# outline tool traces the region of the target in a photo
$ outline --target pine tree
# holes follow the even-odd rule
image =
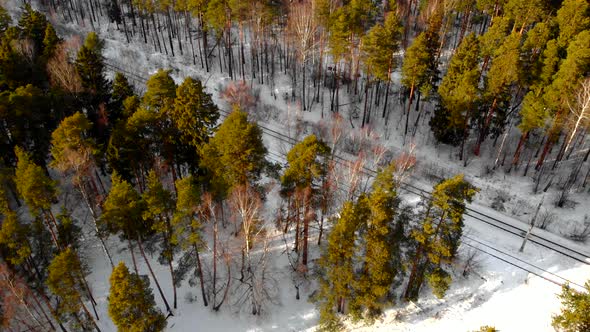
[[[135,239],[142,234],[148,233],[148,224],[143,222],[142,214],[145,207],[139,195],[128,182],[124,180],[115,172],[111,175],[111,188],[108,195],[103,204],[103,211],[100,219],[111,233],[115,234],[119,234],[125,239],[129,241],[130,249],[132,246],[131,241]]]
[[[492,21],[492,23],[488,30],[481,36],[479,38],[480,42],[480,46],[481,56],[483,60],[481,71],[482,73],[487,71],[489,63],[493,56],[496,51],[500,46],[510,32],[510,19],[506,17],[502,16],[496,16]]]
[[[13,265],[19,265],[25,262],[26,259],[30,257],[32,250],[28,237],[30,230],[27,224],[20,221],[17,214],[9,208],[5,198],[5,194],[1,188],[0,191],[0,205],[3,205],[0,208],[0,246],[3,258]]]
[[[51,211],[52,201],[56,199],[57,195],[55,182],[48,177],[41,167],[32,162],[29,154],[28,154],[18,147],[14,150],[18,160],[15,172],[15,181],[17,190],[29,208],[30,212],[34,217],[38,216],[42,216],[48,229],[51,233],[52,239],[56,247],[59,248],[56,232],[57,230],[57,223]]]
[[[231,14],[228,0],[209,0],[208,3],[205,15],[205,19],[208,24],[212,28],[217,32],[218,39],[220,39],[226,28],[228,20],[228,15]]]
[[[52,24],[48,23],[45,32],[43,42],[43,54],[42,54],[44,61],[48,60],[53,56],[54,52],[58,45],[62,41],[57,35],[54,28],[53,28]]]
[[[406,122],[404,134],[404,138],[407,134],[411,105],[417,89],[418,90],[430,91],[432,89],[431,84],[430,77],[433,59],[435,55],[429,47],[429,42],[427,34],[423,32],[416,37],[411,45],[407,48],[402,67],[402,78],[401,82],[403,86],[409,89],[409,95],[408,106],[406,112]]]
[[[518,33],[514,32],[507,37],[499,48],[495,51],[490,69],[487,75],[485,94],[485,98],[491,101],[491,105],[488,110],[480,120],[480,128],[478,140],[474,149],[475,155],[479,155],[480,147],[487,135],[493,119],[498,122],[500,127],[504,125],[505,114],[507,106],[502,106],[502,102],[509,102],[511,97],[510,88],[518,82],[520,76],[520,49],[521,37]]]
[[[46,17],[41,13],[37,11],[33,10],[30,4],[26,3],[23,9],[23,13],[20,18],[18,23],[20,30],[22,39],[28,38],[33,41],[34,50],[34,54],[41,54],[43,51],[43,42],[45,34],[46,27],[48,23]]]
[[[563,127],[566,113],[568,109],[567,105],[568,101],[573,99],[572,97],[584,76],[590,66],[590,30],[584,30],[574,37],[567,47],[567,57],[559,64],[559,69],[555,74],[551,83],[544,91],[543,99],[547,108],[552,121],[546,132],[547,137],[543,150],[538,159],[536,167],[537,169],[541,167],[551,147],[558,139]]]
[[[505,16],[512,19],[514,22],[513,31],[518,32],[521,36],[525,28],[543,19],[546,14],[546,9],[545,7],[546,1],[540,0],[508,0],[504,7]]]
[[[109,109],[109,122],[112,125],[116,124],[119,119],[124,118],[124,119],[128,118],[131,114],[124,115],[124,103],[127,99],[135,96],[134,90],[132,85],[128,81],[124,74],[116,71],[112,86],[112,90],[110,98]]]
[[[480,96],[480,92],[478,88],[480,75],[479,70],[479,44],[475,34],[470,34],[462,40],[455,54],[451,59],[447,73],[443,78],[442,82],[438,89],[441,101],[441,105],[435,109],[435,115],[430,122],[430,125],[435,137],[441,142],[449,144],[456,145],[461,141],[461,146],[460,159],[463,159],[464,146],[468,133],[469,123],[474,115],[473,113],[477,107],[477,103]]]
[[[93,327],[100,332],[100,330],[84,302],[84,298],[83,293],[88,291],[83,281],[84,275],[84,271],[81,263],[77,255],[70,247],[55,256],[48,268],[48,277],[46,282],[49,289],[60,299],[58,311],[67,316],[73,317],[76,321],[75,327],[83,330],[87,330]],[[82,311],[86,317],[82,320],[79,316]]]
[[[320,258],[319,264],[322,270],[319,293],[317,298],[320,312],[320,319],[319,323],[321,331],[339,331],[342,327],[340,320],[334,309],[339,313],[344,313],[346,300],[352,295],[352,285],[355,279],[354,270],[354,258],[356,251],[355,243],[359,226],[367,219],[370,212],[365,198],[362,194],[357,203],[348,202],[344,203],[339,218],[334,221],[334,225],[328,237],[327,247]]]
[[[56,217],[57,222],[58,220],[58,238],[60,247],[65,248],[70,248],[76,251],[79,249],[82,236],[81,229],[64,206],[61,211]]]
[[[308,241],[310,218],[314,215],[313,211],[317,206],[318,198],[323,194],[318,190],[321,186],[320,180],[326,175],[327,167],[327,159],[330,154],[330,148],[323,142],[314,135],[309,135],[305,139],[298,143],[288,152],[287,157],[288,167],[281,178],[282,192],[293,198],[292,204],[303,207],[303,211],[297,208],[296,217],[296,244],[295,249],[302,252],[301,260],[301,264],[307,266],[308,258]],[[301,221],[303,224],[303,229],[302,248],[299,248],[299,234]]]
[[[330,21],[329,31],[330,29],[329,44],[331,53],[337,66],[339,62],[345,58],[350,53],[351,41],[349,27],[349,21],[350,19],[348,13],[344,7],[339,7],[330,17]]]
[[[417,247],[414,256],[408,284],[404,296],[407,299],[417,298],[421,286],[425,277],[427,277],[434,294],[438,297],[443,297],[450,284],[451,279],[449,274],[440,267],[443,263],[452,261],[455,256],[462,233],[463,223],[463,215],[467,202],[471,202],[478,189],[465,180],[461,174],[443,181],[434,187],[431,199],[427,202],[423,216],[421,225],[411,232],[411,236],[416,242]]]
[[[372,190],[365,203],[369,208],[370,214],[367,219],[363,221],[362,228],[364,251],[360,254],[362,263],[360,271],[353,284],[353,291],[354,295],[350,303],[351,313],[358,318],[366,311],[366,317],[371,320],[381,314],[384,306],[392,301],[389,293],[395,278],[402,269],[400,249],[403,239],[404,227],[403,223],[395,219],[398,212],[400,201],[397,195],[397,184],[393,177],[396,167],[394,162],[387,167],[379,171],[373,183]]]
[[[163,331],[167,325],[165,316],[156,308],[154,298],[150,289],[148,280],[130,272],[122,261],[113,271],[110,277],[110,290],[108,308],[109,315],[117,327],[118,331],[141,332],[156,332]]]
[[[368,71],[372,73],[378,80],[387,82],[386,90],[386,94],[382,117],[386,117],[387,105],[389,94],[390,79],[391,73],[397,66],[395,55],[399,48],[400,40],[402,31],[402,27],[394,9],[387,13],[383,25],[377,24],[371,28],[365,37],[363,37],[362,48],[364,54],[364,63]]]
[[[135,271],[137,271],[137,263],[135,257],[133,246],[133,241],[136,242],[164,303],[168,312],[171,313],[171,309],[147,258],[144,251],[143,240],[153,234],[153,220],[143,218],[147,206],[141,197],[129,183],[121,178],[118,174],[113,173],[111,177],[111,189],[103,205],[103,212],[101,216],[101,220],[109,231],[114,234],[120,234],[122,238],[127,240],[132,256]]]
[[[399,43],[402,29],[399,20],[394,12],[388,12],[383,24],[375,24],[363,39],[362,47],[365,54],[365,64],[375,76],[378,79],[382,81],[388,81],[392,70],[396,67],[395,58],[395,53],[399,48]]]
[[[101,180],[96,175],[96,163],[94,154],[96,153],[96,145],[92,139],[88,138],[88,133],[92,126],[85,116],[78,112],[71,116],[64,119],[52,134],[51,149],[51,154],[53,158],[51,165],[67,176],[71,175],[71,180],[76,189],[80,192],[93,220],[96,234],[100,241],[103,250],[108,261],[113,265],[111,256],[106,246],[104,234],[98,227],[98,202],[100,195],[97,182]]]
[[[18,87],[13,91],[4,91],[0,96],[0,102],[3,106],[4,111],[3,113],[7,131],[5,133],[8,147],[13,150],[16,146],[20,146],[25,150],[31,153],[32,159],[38,164],[45,168],[47,150],[50,138],[49,134],[54,125],[54,121],[51,116],[50,103],[44,94],[42,90],[30,84]],[[14,164],[15,160],[13,151],[11,151],[4,157],[8,165]]]
[[[16,88],[30,82],[31,78],[32,70],[24,57],[13,47],[16,42],[18,42],[20,33],[18,27],[11,26],[5,31],[0,41],[0,82],[2,85],[12,89]]]
[[[174,208],[174,201],[170,192],[164,188],[157,175],[152,169],[148,174],[147,187],[142,196],[142,198],[146,205],[146,209],[143,213],[144,220],[153,220],[152,229],[157,233],[163,235],[163,246],[161,254],[161,261],[168,265],[171,277],[174,297],[173,295],[174,308],[177,309],[177,300],[175,276],[173,266],[174,254],[175,248],[171,240],[172,234],[171,218]]]
[[[282,176],[281,180],[284,190],[293,190],[296,188],[304,188],[312,186],[325,172],[326,160],[330,153],[330,148],[313,134],[308,136],[300,142],[293,146],[287,155],[287,161],[289,165]]]
[[[225,197],[231,190],[235,186],[257,181],[267,164],[265,157],[267,151],[262,140],[262,131],[256,124],[248,121],[247,113],[237,110],[228,115],[215,134],[200,150],[201,166],[207,169],[211,175],[211,184],[215,192],[221,197]]]
[[[6,30],[10,27],[12,23],[12,19],[10,15],[3,6],[0,6],[0,37],[2,37]]]
[[[176,85],[170,74],[170,70],[159,69],[158,71],[149,78],[146,84],[147,89],[142,100],[142,105],[148,110],[156,112],[160,111],[164,112],[168,108],[172,108],[174,105],[174,100],[176,96]]]
[[[92,96],[89,104],[96,108],[100,102],[105,101],[109,89],[107,80],[103,76],[104,64],[102,56],[103,42],[96,33],[90,32],[86,37],[84,43],[78,52],[76,60],[76,69],[81,79],[83,88]]]
[[[91,139],[86,138],[87,132],[91,129],[92,125],[82,113],[78,112],[73,115],[64,119],[52,134],[51,153],[53,160],[50,165],[56,168],[60,171],[66,174],[74,173],[74,183],[79,184],[85,177],[92,176],[89,172],[93,164],[93,153],[95,148],[94,143]]]
[[[173,233],[171,241],[175,245],[179,245],[186,250],[177,270],[177,282],[183,279],[189,270],[194,269],[195,274],[198,275],[204,307],[208,305],[208,297],[205,291],[202,262],[199,255],[199,251],[204,244],[201,233],[201,222],[198,216],[200,197],[198,185],[192,176],[188,176],[176,181],[177,194],[176,207],[173,219],[172,218]],[[182,262],[193,263],[188,267],[183,269]]]
[[[487,326],[483,326],[478,330],[473,332],[499,332],[499,330],[498,330],[494,327],[486,325]]]
[[[164,70],[160,69],[157,73],[151,76],[146,84],[147,90],[143,97],[141,107],[128,119],[128,126],[134,121],[140,120],[131,126],[147,141],[145,144],[150,146],[152,151],[158,151],[161,156],[165,159],[174,180],[178,178],[176,169],[178,164],[187,161],[194,161],[194,153],[190,154],[191,150],[184,146],[179,141],[181,134],[173,122],[172,113],[174,110],[174,105],[177,87],[170,75],[170,70]],[[189,156],[183,156],[188,151]],[[180,156],[185,158],[177,158]]]
[[[207,141],[212,134],[219,117],[219,110],[211,98],[210,94],[206,93],[201,81],[188,77],[184,81],[176,90],[176,99],[174,104],[174,108],[170,111],[170,117],[181,134],[181,139],[183,143],[198,148]]]
[[[557,12],[555,19],[559,27],[559,32],[558,43],[561,48],[567,48],[568,45],[575,36],[582,31],[587,30],[590,26],[590,4],[584,0],[564,0]]]
[[[585,291],[581,292],[571,289],[567,284],[562,287],[562,292],[557,296],[560,298],[562,306],[560,314],[553,316],[552,325],[557,331],[570,332],[575,332],[590,331],[590,281],[585,283]]]

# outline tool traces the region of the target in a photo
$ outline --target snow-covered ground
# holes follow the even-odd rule
[[[551,315],[559,311],[559,302],[556,295],[560,290],[559,286],[498,259],[502,258],[522,267],[527,262],[547,271],[542,275],[553,280],[559,279],[555,275],[581,285],[590,277],[590,265],[574,261],[533,243],[528,243],[523,253],[518,251],[523,239],[466,217],[466,237],[459,253],[464,261],[476,247],[478,267],[466,277],[462,276],[463,267],[461,259],[454,267],[453,284],[443,301],[426,294],[418,303],[401,303],[388,310],[382,319],[370,326],[348,323],[349,329],[363,331],[468,331],[477,329],[483,325],[492,325],[502,331],[551,331]],[[295,290],[290,279],[290,270],[282,241],[272,242],[273,252],[272,266],[279,282],[280,297],[258,318],[230,303],[217,312],[203,306],[198,287],[191,287],[185,282],[179,290],[179,307],[168,320],[168,331],[314,331],[318,317],[314,304],[308,302],[307,298],[315,288],[312,283],[303,288],[300,300],[295,300]],[[419,166],[417,176],[424,179],[433,175],[446,176],[462,172],[482,190],[476,203],[487,208],[496,196],[502,195],[507,197],[505,214],[496,213],[499,218],[521,225],[523,230],[542,194],[531,195],[532,180],[514,173],[506,174],[501,171],[489,174],[483,170],[495,153],[489,142],[481,159],[472,158],[466,168],[452,156],[455,150],[444,146],[434,146],[432,137],[426,133],[428,125],[421,125],[414,141]],[[141,89],[141,80],[160,68],[173,68],[172,76],[179,82],[186,76],[198,77],[204,82],[218,104],[225,105],[219,96],[220,89],[230,80],[227,76],[216,71],[206,73],[186,58],[168,58],[144,44],[129,45],[124,42],[124,36],[111,25],[104,23],[97,32],[106,41],[104,55],[108,63],[136,74],[128,78]],[[260,93],[260,103],[270,110],[265,120],[267,125],[293,137],[297,134],[291,126],[283,126],[298,120],[313,124],[329,122],[329,110],[300,113],[298,105],[280,97],[283,91],[289,91],[289,80],[285,77],[275,80],[279,98],[272,96],[269,86],[254,86]],[[116,331],[107,313],[110,267],[96,242],[86,241],[84,251],[92,270],[89,281],[98,302],[99,324],[103,331]],[[572,199],[578,202],[575,208],[555,210],[560,216],[558,223],[548,230],[563,229],[563,222],[583,220],[590,203],[587,193],[573,194]],[[386,146],[396,154],[408,148],[402,144],[397,111],[392,113],[392,128],[373,128]],[[116,238],[111,238],[109,242],[115,261],[123,260],[131,267],[131,258],[126,246]],[[154,256],[152,264],[167,297],[171,299],[170,277],[166,267],[158,264]],[[280,155],[289,147],[264,137],[271,150]],[[82,36],[86,30],[76,26],[60,26],[58,32],[68,35],[74,31]],[[589,246],[554,237],[555,241],[590,252]],[[348,109],[344,109],[346,132],[355,132],[348,124]],[[141,273],[147,274],[147,269],[141,259],[137,259]],[[154,297],[160,308],[165,308],[156,292]],[[270,210],[276,208],[275,202],[269,201],[266,207]],[[557,192],[550,192],[547,196],[554,196]],[[550,203],[545,208],[554,210]],[[312,132],[311,125],[304,130]],[[488,208],[485,213],[495,213]],[[421,186],[432,184],[426,181]],[[312,253],[317,257],[318,251]]]
[[[474,250],[463,244],[460,249],[461,258],[453,268],[453,283],[446,297],[442,301],[433,297],[425,286],[423,298],[416,303],[401,303],[387,311],[384,317],[371,326],[347,323],[351,330],[366,331],[472,331],[483,325],[493,325],[502,331],[551,331],[551,315],[557,313],[560,305],[555,295],[561,291],[559,286],[481,252],[476,253],[476,268],[466,277],[462,276],[465,258]],[[238,306],[224,305],[219,312],[213,312],[210,307],[203,307],[198,288],[188,286],[186,281],[179,290],[179,307],[174,316],[168,319],[168,331],[180,331],[202,330],[209,331],[314,331],[318,317],[314,304],[306,300],[315,287],[311,284],[301,289],[301,300],[295,300],[295,290],[290,278],[290,270],[284,250],[284,244],[278,240],[271,243],[273,271],[279,281],[279,297],[276,303],[269,306],[262,316],[253,316]],[[466,236],[479,240],[483,245],[464,239],[464,243],[473,245],[522,266],[528,266],[504,255],[508,254],[547,270],[543,275],[551,279],[556,279],[550,272],[578,284],[583,284],[590,274],[590,266],[570,260],[547,249],[528,242],[523,254],[517,251],[523,239],[508,235],[494,228],[467,219]],[[110,267],[97,244],[84,249],[94,272],[88,278],[97,299],[101,328],[105,331],[116,331],[107,314],[108,279]],[[172,295],[167,266],[159,265],[154,258],[151,263],[170,302]],[[111,248],[118,248],[114,254],[115,261],[123,261],[131,267],[131,260],[127,247],[115,238],[110,239]],[[140,273],[147,274],[147,268],[139,258]],[[163,311],[164,306],[156,292],[155,300]],[[492,246],[506,254],[495,252],[484,245]],[[187,300],[195,297],[194,301]],[[312,253],[317,256],[316,250]]]

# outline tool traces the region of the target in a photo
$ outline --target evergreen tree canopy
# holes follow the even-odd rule
[[[431,121],[431,126],[436,138],[440,141],[447,143],[457,143],[458,134],[453,134],[453,132],[461,133],[467,124],[466,122],[473,111],[480,96],[480,92],[478,87],[480,74],[479,69],[479,44],[475,34],[470,34],[463,39],[455,54],[451,59],[448,70],[441,83],[438,89],[441,101],[441,107],[437,108],[435,112],[439,111],[444,113],[443,118],[438,121]]]
[[[262,132],[256,124],[248,121],[246,113],[237,109],[228,115],[215,134],[200,150],[201,160],[201,166],[210,171],[212,177],[211,182],[215,192],[224,197],[234,186],[252,183],[257,180],[267,164],[265,157],[267,150],[262,141]]]
[[[29,154],[18,147],[14,150],[18,160],[15,172],[15,181],[17,190],[29,207],[30,211],[33,216],[37,216],[40,211],[48,211],[51,207],[52,201],[56,199],[57,195],[54,181],[49,178],[41,167],[32,162]]]
[[[228,0],[209,0],[208,3],[205,14],[205,19],[208,24],[217,34],[218,38],[220,38],[225,30],[231,13],[229,5]]]
[[[174,231],[172,238],[172,243],[181,245],[185,248],[195,245],[200,246],[202,241],[198,231],[202,227],[199,219],[194,217],[197,212],[200,201],[200,194],[197,184],[192,176],[188,176],[176,181],[177,196],[175,213],[172,220]]]
[[[149,287],[149,283],[146,278],[142,278],[135,274],[131,273],[122,261],[112,272],[110,278],[110,290],[108,308],[109,315],[117,327],[118,331],[133,332],[156,332],[163,331],[167,324],[165,316],[157,309],[153,295]]]
[[[13,91],[5,91],[0,93],[0,116],[4,121],[3,125],[5,126],[1,136],[3,144],[6,144],[1,152],[5,153],[2,157],[7,165],[11,165],[15,163],[14,147],[19,146],[31,153],[31,157],[40,165],[45,165],[46,158],[49,139],[49,131],[54,126],[50,113],[50,106],[47,99],[40,89],[30,84],[18,87]]]
[[[115,124],[120,118],[127,119],[133,112],[126,114],[124,104],[127,99],[134,97],[137,101],[132,85],[128,81],[126,77],[121,72],[116,72],[115,76],[113,81],[109,107],[109,123]]]
[[[558,70],[554,76],[553,81],[546,91],[545,98],[547,104],[551,110],[565,109],[568,102],[572,97],[578,86],[582,78],[590,72],[590,30],[584,30],[575,36],[572,40],[567,49],[567,57],[561,63]]]
[[[365,54],[364,62],[369,72],[373,73],[377,79],[384,81],[388,81],[391,70],[396,67],[394,55],[397,51],[399,47],[399,43],[401,36],[402,26],[394,10],[388,13],[383,24],[375,24],[363,39],[362,47]]]
[[[11,264],[20,265],[31,255],[32,251],[27,237],[30,231],[29,227],[20,221],[16,213],[7,208],[0,212],[0,250],[3,254],[2,256]],[[0,189],[0,195],[4,196],[4,193]]]
[[[491,99],[495,98],[499,95],[504,94],[506,89],[515,83],[516,83],[519,77],[520,59],[520,35],[514,32],[507,37],[501,45],[494,53],[492,64],[487,75],[487,83],[486,92]]]
[[[562,286],[562,293],[557,296],[561,299],[562,306],[560,314],[553,316],[552,326],[558,331],[569,332],[581,332],[590,330],[590,281],[585,283],[585,292],[579,292],[572,289],[567,285]]]
[[[82,83],[82,87],[93,96],[97,97],[97,100],[91,100],[91,104],[96,106],[98,102],[103,101],[109,90],[108,82],[103,75],[104,65],[102,55],[103,43],[95,32],[90,32],[87,36],[84,43],[78,52],[76,60],[76,69],[80,77]]]
[[[283,186],[286,190],[292,190],[296,188],[300,189],[312,186],[326,171],[326,159],[330,153],[330,148],[322,141],[317,139],[316,135],[308,135],[305,139],[298,143],[291,149],[287,155],[287,161],[289,165],[285,171],[281,179]]]
[[[365,250],[360,253],[363,266],[353,285],[354,295],[350,305],[353,316],[360,316],[362,311],[366,311],[371,320],[381,313],[384,306],[393,301],[388,296],[395,277],[402,269],[402,264],[400,252],[400,246],[403,239],[403,225],[400,221],[395,219],[400,202],[396,191],[398,186],[393,177],[396,167],[394,162],[384,169],[379,170],[374,182],[371,193],[368,197],[361,197],[367,201],[361,204],[367,204],[370,213],[362,226]]]
[[[115,171],[111,177],[111,188],[103,206],[103,211],[101,219],[106,225],[108,229],[111,233],[117,233],[121,232],[124,237],[128,239],[135,239],[146,231],[147,224],[142,221],[142,217],[144,209],[144,204],[139,195],[131,185],[120,177]]]
[[[60,308],[63,313],[70,315],[77,315],[84,308],[82,295],[83,289],[81,282],[83,275],[82,265],[76,253],[70,248],[68,248],[55,256],[48,268],[48,277],[46,282],[48,287],[60,300]]]
[[[425,208],[421,224],[411,232],[411,237],[418,243],[409,282],[405,294],[406,298],[416,298],[425,276],[427,278],[433,292],[437,297],[442,298],[450,285],[451,279],[450,275],[440,267],[442,263],[451,261],[455,256],[462,233],[463,223],[463,215],[467,202],[471,202],[478,189],[465,180],[462,174],[442,181],[435,186],[430,200]]]
[[[73,115],[64,119],[52,134],[51,149],[51,154],[54,160],[51,163],[52,166],[65,173],[74,172],[75,176],[74,182],[77,183],[81,176],[88,175],[88,170],[91,165],[93,159],[94,143],[91,139],[87,138],[87,132],[91,129],[92,125],[82,113],[77,112]]]
[[[212,135],[219,116],[219,110],[211,98],[210,94],[206,93],[202,83],[198,80],[188,77],[184,81],[176,90],[176,99],[174,104],[174,108],[170,111],[170,117],[181,134],[182,141],[197,148],[207,141],[210,136]]]
[[[418,242],[426,244],[429,248],[429,259],[436,264],[440,263],[441,259],[454,257],[462,231],[463,223],[463,215],[465,211],[466,203],[470,203],[475,195],[479,190],[465,180],[462,174],[443,181],[434,187],[430,206],[432,210],[429,216],[425,219],[422,227],[423,233],[414,233],[413,235]]]
[[[510,32],[510,19],[502,16],[497,16],[492,20],[492,24],[489,28],[480,38],[480,49],[482,57],[486,59],[493,56],[495,51],[497,50]]]
[[[342,6],[332,13],[330,19],[331,23],[329,27],[330,33],[328,42],[329,44],[331,54],[336,64],[350,53],[351,42],[349,26],[349,19],[347,11]]]
[[[33,41],[34,49],[34,54],[40,54],[43,50],[43,42],[46,28],[48,23],[46,17],[41,13],[32,9],[31,5],[26,2],[23,8],[23,13],[21,16],[18,24],[20,29],[21,34],[21,38],[28,38]]]
[[[12,23],[12,19],[10,15],[3,6],[0,6],[0,36],[2,36]]]
[[[528,26],[543,19],[546,15],[546,1],[542,0],[508,0],[504,7],[505,16],[514,20],[514,29],[521,32]]]
[[[174,100],[176,96],[176,85],[170,74],[170,70],[159,69],[157,73],[153,74],[148,80],[146,84],[147,89],[143,97],[142,102],[143,106],[152,111],[165,111],[167,107],[172,107],[174,104]]]
[[[174,201],[170,192],[164,188],[160,180],[154,170],[149,170],[147,182],[147,189],[142,193],[142,198],[145,203],[145,209],[143,212],[143,218],[147,220],[154,220],[153,229],[158,232],[168,232],[166,220],[171,215],[174,208]]]
[[[76,250],[80,247],[81,233],[81,229],[70,215],[66,209],[62,207],[62,211],[56,217],[58,224],[58,238],[59,246],[63,248],[72,248],[72,250]]]
[[[565,48],[574,37],[579,33],[590,28],[590,4],[585,0],[565,0],[558,11],[555,19],[559,27],[559,35],[558,40],[561,47]]]
[[[60,42],[62,42],[61,38],[58,37],[52,25],[48,22],[45,32],[43,42],[43,56],[45,60],[48,60],[53,54],[56,48]]]
[[[345,202],[339,216],[336,220],[332,229],[328,237],[328,243],[325,252],[323,252],[319,263],[324,273],[320,280],[319,300],[320,312],[320,329],[331,331],[335,331],[339,330],[341,324],[339,319],[334,312],[334,306],[340,312],[344,311],[344,301],[352,296],[352,285],[355,279],[354,270],[354,258],[357,247],[354,244],[356,240],[358,228],[364,223],[370,213],[366,198],[362,194],[356,204],[349,202]]]
[[[428,47],[428,41],[426,33],[422,32],[416,37],[411,45],[407,48],[402,67],[402,78],[401,83],[406,87],[412,89],[424,87],[424,90],[431,90],[427,86],[430,84],[429,77],[432,59],[435,56],[430,51]]]

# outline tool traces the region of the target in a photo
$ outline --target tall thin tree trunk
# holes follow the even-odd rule
[[[153,278],[159,293],[166,307],[168,314],[173,316],[173,314],[169,304],[162,290],[158,280],[145,254],[142,243],[141,236],[137,235],[137,241],[140,252],[147,266],[151,276]]]
[[[132,261],[134,269],[135,274],[139,275],[137,264],[136,257],[135,258],[134,248],[130,239],[128,239],[128,244],[130,252],[132,257]]]
[[[413,101],[414,94],[415,84],[412,84],[410,90],[410,92],[408,104],[406,112],[406,120],[404,134],[404,145],[405,143],[405,139],[407,135],[408,131],[408,127],[410,114],[412,101]]]

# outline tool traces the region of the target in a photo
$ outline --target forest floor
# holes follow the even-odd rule
[[[590,265],[574,261],[533,243],[528,243],[523,253],[518,252],[523,237],[509,234],[479,222],[467,216],[465,233],[471,240],[464,238],[460,250],[460,259],[454,267],[453,284],[443,301],[425,293],[417,303],[401,303],[388,310],[382,319],[369,327],[347,322],[351,329],[363,331],[471,331],[483,325],[492,325],[502,331],[551,331],[551,315],[557,313],[560,305],[556,295],[560,290],[559,286],[506,262],[524,267],[526,262],[544,270],[540,275],[561,282],[566,280],[582,285],[590,275]],[[481,191],[474,206],[525,229],[543,193],[532,194],[532,177],[522,177],[522,170],[507,175],[504,171],[488,172],[486,166],[493,162],[497,148],[487,141],[480,158],[471,157],[466,168],[456,157],[457,148],[435,145],[426,120],[420,123],[414,139],[404,145],[400,117],[403,107],[392,97],[391,127],[374,126],[371,140],[380,142],[397,155],[414,143],[417,161],[416,184],[427,189],[437,179],[463,172]],[[217,312],[203,306],[198,289],[185,283],[178,291],[179,307],[168,320],[168,331],[314,331],[318,317],[314,304],[307,300],[316,287],[312,282],[301,288],[302,299],[296,300],[284,243],[277,241],[272,243],[272,270],[278,283],[278,296],[261,316],[252,316],[240,306],[230,303]],[[130,45],[124,42],[124,35],[111,24],[103,23],[97,32],[106,41],[104,55],[107,62],[137,75],[128,77],[141,91],[143,80],[160,68],[171,68],[173,77],[179,82],[188,75],[202,80],[221,108],[228,108],[220,96],[220,92],[231,79],[214,68],[213,73],[207,73],[185,56],[172,58],[153,51],[153,47],[140,43]],[[265,125],[293,137],[300,137],[318,130],[318,123],[330,127],[329,105],[315,105],[311,112],[301,112],[298,104],[283,96],[291,92],[289,77],[281,76],[275,80],[275,87],[253,84],[253,89],[258,91],[260,116]],[[96,241],[85,241],[83,250],[92,269],[89,281],[97,298],[101,329],[106,332],[116,330],[107,313],[108,279],[110,267]],[[556,209],[552,203],[559,191],[552,187],[545,195],[544,209],[557,215],[557,220],[547,229],[556,235],[568,234],[572,227],[583,225],[590,201],[588,193],[573,193],[570,198],[573,203],[567,209]],[[111,238],[108,245],[114,249],[114,261],[121,260],[132,266],[127,246],[116,238]],[[153,266],[167,297],[171,298],[170,278],[166,266],[159,265],[154,257]],[[342,107],[348,137],[359,136],[360,119],[349,120],[353,107]],[[87,28],[56,24],[61,35],[68,36],[74,31],[82,40]],[[463,276],[465,262],[475,249],[468,245],[479,248],[476,255],[477,265],[469,275]],[[590,252],[587,244],[573,242],[563,237],[546,234],[559,243]],[[265,136],[269,149],[279,154],[286,152],[289,147]],[[504,213],[493,211],[489,206],[498,197],[505,198]],[[278,203],[271,199],[264,204],[270,217]],[[307,123],[299,133],[294,127],[297,121]],[[148,273],[144,263],[139,260],[141,273]],[[340,103],[347,104],[351,99],[343,94]],[[165,308],[156,293],[155,298],[160,308]],[[313,246],[312,256],[318,257],[317,247]],[[416,198],[408,194],[408,202]],[[538,271],[529,265],[528,269]]]

